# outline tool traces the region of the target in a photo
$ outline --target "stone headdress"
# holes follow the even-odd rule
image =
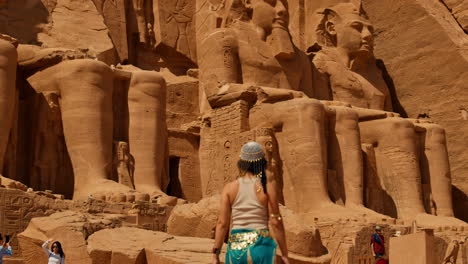
[[[308,41],[308,52],[313,52],[318,50],[322,47],[329,46],[336,46],[336,40],[326,32],[326,22],[330,20],[338,20],[347,15],[352,14],[368,19],[367,13],[363,10],[362,5],[360,0],[355,0],[347,3],[340,3],[329,7],[323,8],[318,9],[313,19],[312,28],[313,32],[311,32],[310,37]]]

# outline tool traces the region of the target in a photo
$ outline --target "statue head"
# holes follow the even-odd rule
[[[324,9],[319,12],[321,19],[316,29],[317,41],[320,46],[325,47],[336,47],[345,50],[348,54],[365,53],[373,53],[373,35],[374,29],[367,16],[360,4],[356,5],[352,3],[341,3],[334,6]]]
[[[284,29],[288,29],[289,19],[287,0],[228,0],[226,6],[227,14],[224,20],[224,25],[227,26],[239,20],[252,23],[266,32],[271,32],[273,28],[280,27]]]
[[[127,156],[129,153],[129,145],[127,142],[121,141],[115,141],[114,144],[115,144],[115,148],[117,153],[117,159],[119,160],[123,160],[125,156]]]
[[[256,27],[257,31],[262,39],[265,40],[270,36],[270,46],[272,47],[274,56],[279,59],[290,59],[294,56],[295,51],[288,28],[289,22],[288,4],[286,0],[228,0],[226,7],[227,12],[223,21],[224,27],[229,27],[239,21],[250,23]]]

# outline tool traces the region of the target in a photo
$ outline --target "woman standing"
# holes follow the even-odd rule
[[[272,177],[271,154],[268,150],[266,156],[261,145],[255,142],[249,142],[242,147],[238,164],[240,174],[238,179],[226,185],[222,193],[220,213],[217,222],[214,247],[212,251],[214,264],[220,263],[219,256],[224,239],[229,228],[230,221],[232,216],[232,230],[229,238],[225,264],[245,264],[249,263],[262,264],[273,264],[275,259],[276,244],[270,235],[268,224],[272,226],[276,240],[281,250],[283,263],[289,264],[284,228],[279,209],[276,181]]]
[[[52,243],[51,250],[48,250],[47,245],[54,239],[49,239],[42,244],[42,247],[45,253],[47,254],[48,258],[48,264],[65,264],[65,255],[62,248],[61,243],[58,241],[54,241],[56,242]]]

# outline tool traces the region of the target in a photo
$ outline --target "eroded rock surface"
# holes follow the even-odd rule
[[[45,48],[58,48],[78,50],[110,63],[114,63],[115,59],[115,50],[112,42],[108,35],[108,30],[96,8],[91,0],[61,0],[41,1],[20,0],[16,1],[7,1],[7,4],[0,9],[0,21],[2,21],[0,31],[18,39],[19,43],[24,44],[32,44],[41,46]]]

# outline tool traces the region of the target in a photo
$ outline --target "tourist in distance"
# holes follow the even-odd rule
[[[0,264],[4,263],[3,262],[3,256],[11,256],[12,254],[12,249],[10,245],[9,244],[9,236],[6,236],[4,241],[2,236],[0,233],[0,244],[2,244],[2,246],[0,250]]]
[[[42,244],[42,247],[45,253],[47,254],[48,258],[48,264],[65,264],[65,255],[62,248],[61,243],[58,241],[53,242],[50,251],[47,247],[48,244],[53,241],[53,239],[49,239]]]
[[[232,230],[229,238],[225,263],[240,264],[248,263],[263,264],[270,264],[274,263],[276,248],[277,244],[271,237],[268,229],[269,223],[273,229],[275,238],[281,251],[283,263],[289,264],[284,227],[280,213],[276,182],[273,178],[271,164],[271,151],[264,152],[261,145],[255,142],[249,142],[242,147],[238,164],[240,174],[237,180],[227,184],[222,192],[220,212],[216,228],[215,241],[213,251],[213,264],[220,263],[219,256],[224,239],[229,228],[231,218],[232,216]]]
[[[380,226],[376,226],[375,228],[375,232],[376,233],[372,234],[370,246],[371,246],[371,251],[376,260],[376,264],[387,264],[388,262],[383,258],[385,255],[385,240],[383,235],[382,234],[382,229]]]

